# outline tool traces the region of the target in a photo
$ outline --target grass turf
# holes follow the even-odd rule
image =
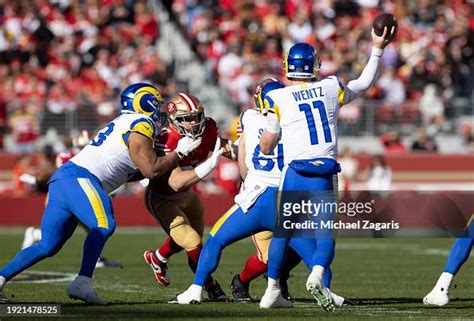
[[[306,318],[315,318],[335,320],[362,320],[373,319],[396,320],[406,319],[425,320],[465,320],[474,318],[474,262],[467,262],[456,278],[456,286],[452,291],[452,302],[445,308],[429,307],[422,305],[422,299],[435,283],[444,266],[446,257],[453,240],[447,239],[339,239],[337,243],[336,256],[333,266],[332,291],[356,301],[357,305],[338,309],[335,313],[327,313],[317,306],[306,291],[304,286],[308,271],[301,263],[293,272],[290,281],[290,292],[296,301],[295,308],[282,310],[260,310],[257,302],[250,304],[215,303],[187,306],[172,305],[167,302],[193,282],[184,253],[174,255],[170,264],[169,274],[172,282],[168,288],[159,288],[154,280],[150,268],[143,263],[142,254],[145,249],[157,248],[165,238],[158,228],[138,229],[119,229],[109,241],[104,251],[106,257],[119,260],[124,268],[97,269],[95,275],[95,286],[99,294],[110,302],[106,307],[89,306],[69,299],[64,292],[68,282],[39,284],[35,283],[9,283],[6,289],[7,296],[14,303],[60,303],[62,307],[62,316],[68,319],[104,318],[117,320],[126,319],[194,319],[198,320],[245,319],[299,320]],[[76,233],[57,256],[44,260],[32,268],[37,271],[55,271],[76,273],[81,262],[84,233]],[[231,277],[241,270],[246,259],[255,250],[251,241],[245,240],[228,247],[224,252],[219,268],[214,275],[228,294]],[[15,254],[22,242],[22,229],[0,229],[0,265],[4,266]],[[260,277],[251,284],[251,293],[256,300],[263,294],[266,282]]]

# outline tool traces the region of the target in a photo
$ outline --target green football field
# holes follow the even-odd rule
[[[142,260],[143,250],[157,247],[164,240],[164,234],[157,228],[140,229],[118,228],[117,232],[109,241],[104,251],[106,257],[118,260],[123,264],[123,268],[96,269],[95,285],[99,294],[110,302],[106,307],[89,306],[69,299],[65,291],[68,281],[43,283],[13,282],[6,287],[6,295],[15,303],[61,303],[63,316],[69,320],[90,318],[113,319],[193,319],[197,320],[256,319],[301,320],[305,318],[339,320],[366,320],[370,319],[399,320],[405,319],[426,320],[463,320],[474,319],[474,261],[468,261],[457,276],[451,304],[443,308],[427,307],[422,304],[422,298],[433,286],[442,270],[453,239],[338,239],[334,264],[332,290],[340,295],[353,299],[358,305],[338,309],[335,313],[327,313],[317,306],[306,291],[304,285],[308,272],[302,264],[293,270],[290,282],[290,291],[296,302],[294,309],[260,310],[257,302],[250,304],[215,303],[187,306],[172,305],[167,303],[173,296],[187,288],[192,283],[192,275],[187,266],[185,254],[181,253],[172,258],[169,273],[172,284],[167,288],[159,288],[155,282],[150,269]],[[42,271],[76,273],[81,262],[82,244],[85,234],[81,231],[71,238],[59,254],[33,267],[33,271]],[[247,257],[255,252],[253,245],[248,239],[226,248],[222,257],[220,267],[214,275],[229,295],[229,284],[234,274],[240,271]],[[22,239],[22,229],[11,229],[1,228],[0,233],[0,265],[4,265],[19,249]],[[257,300],[263,293],[266,284],[262,277],[252,282],[251,293]]]

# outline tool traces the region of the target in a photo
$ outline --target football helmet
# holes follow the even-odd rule
[[[193,138],[201,136],[205,128],[205,120],[204,109],[199,99],[193,95],[185,92],[182,92],[171,98],[166,104],[166,111],[169,122],[182,136],[187,136]]]
[[[284,67],[287,78],[317,79],[319,72],[321,64],[319,52],[312,46],[308,44],[304,43],[297,43],[291,47],[284,61]]]
[[[275,78],[266,78],[258,83],[255,90],[254,97],[255,103],[258,111],[262,114],[266,114],[266,109],[263,101],[265,97],[266,94],[275,89],[284,88],[284,85]]]
[[[150,117],[156,121],[160,118],[167,115],[161,110],[164,103],[161,95],[157,88],[150,84],[144,83],[136,83],[125,88],[120,95],[121,99],[121,113],[132,113],[143,114]]]

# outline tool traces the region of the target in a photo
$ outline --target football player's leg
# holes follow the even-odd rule
[[[191,247],[185,248],[186,253],[188,257],[188,264],[192,271],[196,272],[198,262],[199,258],[202,248],[202,237],[204,229],[204,209],[201,201],[195,193],[191,193],[184,205],[183,210],[189,220],[190,224],[193,229],[199,236],[199,243]]]
[[[77,220],[69,211],[62,201],[62,197],[57,193],[62,193],[62,188],[58,186],[58,181],[50,183],[50,188],[49,201],[44,212],[41,225],[42,233],[42,237],[41,241],[19,252],[0,272],[0,277],[4,283],[31,266],[43,259],[52,256],[58,252],[66,240],[70,238],[77,225]],[[0,288],[4,285],[1,283]]]
[[[103,189],[97,180],[86,178],[77,178],[76,182],[71,184],[72,192],[68,194],[68,201],[69,207],[74,214],[88,229],[88,233],[83,246],[83,258],[79,275],[92,278],[96,263],[108,238],[112,235],[115,230],[115,221],[111,199]]]

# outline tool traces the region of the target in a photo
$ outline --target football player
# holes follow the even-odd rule
[[[452,283],[455,276],[461,267],[469,257],[474,243],[474,222],[471,216],[470,222],[466,225],[468,226],[464,234],[455,241],[450,251],[444,271],[440,276],[435,286],[423,299],[424,304],[431,305],[444,306],[450,302],[449,294]]]
[[[229,154],[229,145],[225,139],[220,140],[217,124],[212,118],[205,117],[203,105],[198,98],[188,93],[179,93],[166,103],[166,110],[168,117],[169,125],[163,128],[156,139],[155,149],[158,155],[168,154],[176,150],[178,141],[184,137],[189,137],[202,140],[201,145],[191,153],[180,160],[176,167],[165,174],[150,181],[145,193],[146,204],[149,211],[164,229],[168,236],[160,248],[154,251],[144,251],[145,262],[150,266],[159,285],[166,287],[171,283],[167,275],[168,261],[172,255],[184,249],[187,255],[189,267],[195,273],[202,246],[202,238],[204,227],[204,210],[201,200],[192,190],[192,186],[208,175],[216,168],[220,156],[225,152]],[[210,277],[205,281],[205,286],[209,299],[213,301],[225,301],[227,297],[217,282]],[[208,158],[209,153],[213,154]],[[222,143],[225,147],[221,148]]]
[[[384,49],[390,42],[390,37],[395,31],[395,26],[389,31],[385,26],[383,35],[377,36],[372,28],[373,49],[369,61],[358,79],[352,80],[345,86],[334,76],[318,80],[320,64],[319,54],[310,44],[298,43],[291,47],[284,61],[284,69],[290,85],[267,94],[264,101],[267,112],[266,125],[260,140],[261,153],[271,155],[279,144],[285,149],[284,165],[280,186],[281,193],[280,204],[308,199],[308,193],[316,202],[320,200],[334,202],[334,189],[333,178],[341,169],[335,158],[337,153],[337,118],[339,107],[350,102],[374,83],[380,59]],[[323,283],[323,276],[333,260],[335,243],[330,229],[314,230],[314,235],[319,234],[314,238],[306,238],[307,242],[315,241],[317,250],[307,258],[301,257],[305,261],[313,261],[310,265],[312,269],[306,284],[307,289],[324,309],[331,311],[335,310],[333,300]],[[290,304],[281,296],[278,282],[291,235],[282,235],[272,239],[269,251],[268,274],[268,287],[260,302],[260,308],[285,307]],[[287,230],[282,226],[278,226],[276,231],[293,233],[301,231]],[[298,191],[304,191],[305,195],[298,196]],[[321,221],[322,214],[314,218]],[[279,224],[285,221],[278,219]],[[330,215],[335,213],[325,213]]]
[[[0,301],[7,302],[3,289],[5,283],[19,273],[45,258],[56,254],[73,233],[79,221],[89,229],[84,245],[84,252],[81,268],[77,277],[67,288],[68,297],[79,299],[91,304],[103,305],[107,303],[94,291],[92,277],[97,260],[107,240],[114,233],[115,225],[112,204],[108,194],[127,181],[129,176],[139,170],[145,176],[149,178],[162,174],[177,164],[181,158],[189,154],[198,147],[201,141],[188,137],[178,140],[176,150],[164,157],[158,157],[152,147],[158,131],[155,122],[158,118],[163,119],[164,114],[160,109],[163,103],[160,93],[154,86],[144,83],[138,83],[125,88],[121,94],[121,114],[100,131],[94,139],[76,155],[53,174],[48,184],[48,199],[41,223],[42,237],[40,242],[21,251],[0,271]]]
[[[247,109],[241,116],[242,134],[239,141],[238,156],[240,170],[246,174],[242,192],[235,197],[236,204],[229,209],[215,224],[212,228],[199,260],[194,282],[186,291],[176,297],[176,302],[180,304],[187,304],[200,303],[202,299],[202,292],[205,281],[213,271],[217,268],[223,248],[239,240],[261,231],[272,231],[275,224],[275,202],[283,161],[283,151],[280,146],[267,156],[261,155],[258,143],[266,120],[257,109]],[[305,245],[299,239],[293,239],[291,246],[302,257],[307,257],[316,249]],[[277,88],[283,88],[282,84],[276,81],[270,81],[263,86],[262,95]],[[291,306],[291,302],[284,300]],[[305,264],[311,263],[308,260]]]

